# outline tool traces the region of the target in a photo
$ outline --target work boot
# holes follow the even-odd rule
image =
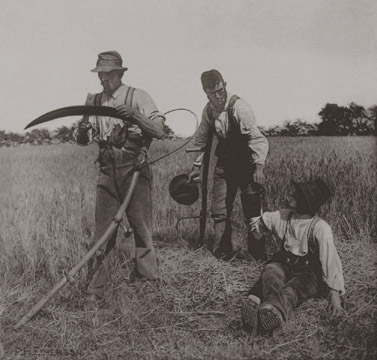
[[[268,332],[275,329],[280,328],[283,323],[283,317],[281,313],[275,306],[268,304],[262,304],[260,307],[259,311],[260,321],[263,328],[266,332]]]
[[[222,221],[215,221],[214,228],[214,241],[212,253],[216,258],[221,259],[229,259],[233,257],[233,253],[231,239],[231,225],[230,220],[224,220]]]
[[[257,333],[258,316],[258,312],[261,300],[257,296],[253,295],[249,295],[247,299],[244,302],[241,309],[242,331],[248,334],[254,335],[254,337]]]

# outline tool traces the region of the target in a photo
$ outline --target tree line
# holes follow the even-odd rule
[[[319,123],[309,123],[303,120],[299,119],[292,121],[286,121],[283,125],[279,126],[271,127],[267,129],[263,128],[261,129],[264,134],[268,136],[350,136],[355,135],[359,136],[370,135],[377,135],[377,104],[367,109],[353,102],[346,106],[339,106],[336,104],[328,103],[322,108],[318,114],[321,119]]]
[[[377,135],[377,104],[367,109],[353,102],[346,106],[339,106],[335,104],[328,103],[319,111],[320,123],[309,123],[300,119],[286,121],[280,126],[265,128],[261,127],[261,132],[267,136],[350,136],[355,135],[359,136],[370,135]],[[62,126],[52,132],[45,129],[34,129],[22,135],[14,132],[7,132],[0,130],[0,147],[6,146],[32,145],[65,143],[74,141],[73,134],[76,124],[69,127]],[[165,127],[166,138],[170,139],[174,138],[174,133],[167,125]]]

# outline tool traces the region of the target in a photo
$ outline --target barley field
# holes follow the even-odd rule
[[[85,268],[78,274],[74,283],[65,287],[25,326],[15,331],[12,327],[86,252],[94,227],[94,206],[98,166],[95,162],[97,155],[97,146],[58,145],[9,148],[0,148],[0,359],[329,359],[375,359],[377,355],[377,286],[376,265],[377,229],[376,225],[377,191],[376,139],[371,137],[348,137],[270,138],[270,153],[266,167],[266,187],[265,210],[274,210],[284,205],[284,194],[291,180],[302,180],[312,176],[322,176],[336,192],[332,201],[323,206],[320,215],[332,226],[338,251],[342,261],[347,292],[344,298],[345,316],[339,319],[329,319],[326,312],[327,300],[311,299],[302,305],[277,336],[249,338],[240,331],[240,306],[249,288],[258,277],[263,265],[250,259],[223,262],[213,258],[207,250],[194,248],[199,219],[183,219],[176,230],[176,222],[181,217],[199,215],[199,202],[191,206],[178,205],[168,196],[168,184],[173,176],[190,170],[194,155],[180,151],[152,166],[154,179],[153,194],[154,234],[160,274],[158,283],[139,282],[131,283],[129,278],[132,260],[132,245],[124,243],[120,232],[117,245],[122,256],[112,256],[113,276],[107,292],[108,307],[99,311],[87,310],[84,299]],[[245,227],[238,201],[233,216],[235,246],[245,249]],[[155,141],[150,152],[152,159],[179,146],[180,141]],[[212,222],[208,220],[207,237],[211,239]],[[269,238],[269,250],[279,245]]]

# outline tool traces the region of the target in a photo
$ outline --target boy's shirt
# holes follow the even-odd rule
[[[263,213],[261,220],[255,225],[255,230],[260,234],[267,230],[272,232],[276,236],[283,241],[285,236],[284,249],[298,256],[305,256],[308,252],[308,231],[313,218],[303,219],[299,218],[294,211],[289,224],[288,222],[289,214],[293,211],[289,209],[282,209],[277,211]],[[321,218],[315,225],[313,231],[313,239],[318,246],[319,254],[319,258],[321,265],[323,279],[330,288],[338,291],[343,295],[345,292],[342,265],[334,243],[331,227]]]

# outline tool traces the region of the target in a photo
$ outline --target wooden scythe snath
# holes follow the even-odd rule
[[[95,254],[101,247],[105,245],[117,229],[122,220],[122,215],[126,210],[131,200],[139,175],[141,171],[137,170],[133,172],[130,186],[126,195],[114,218],[102,236],[77,264],[45,295],[18,321],[14,327],[15,330],[19,328],[25,324],[40,311],[45,304],[63,287],[68,283],[73,282],[75,276]]]
[[[210,164],[212,145],[214,135],[212,131],[209,131],[205,148],[190,148],[186,149],[186,152],[200,152],[204,150],[203,160],[202,165],[202,170],[201,193],[201,206],[200,215],[195,217],[188,217],[178,220],[178,222],[183,219],[190,218],[199,218],[199,233],[196,245],[199,248],[203,246],[205,242],[205,234],[207,219],[207,213],[208,191],[208,176]]]
[[[205,149],[203,158],[202,189],[202,198],[200,216],[199,232],[198,243],[198,248],[204,245],[205,232],[206,228],[207,216],[207,211],[208,189],[208,175],[210,164],[211,153],[213,138],[213,133],[210,131],[208,135],[207,143]]]

